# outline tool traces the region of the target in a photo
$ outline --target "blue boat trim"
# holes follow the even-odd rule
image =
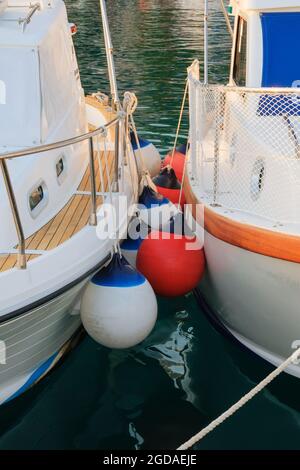
[[[129,264],[124,256],[121,257],[117,252],[113,257],[109,265],[104,268],[92,277],[91,282],[96,285],[108,287],[127,288],[138,286],[144,284],[146,281],[145,277],[136,270]]]
[[[49,358],[32,373],[27,380],[16,392],[6,399],[3,403],[6,403],[15,398],[19,396],[27,390],[39,380],[39,378],[47,372],[53,363],[59,353],[59,351],[55,353]]]

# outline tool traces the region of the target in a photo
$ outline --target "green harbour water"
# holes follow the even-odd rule
[[[159,299],[159,318],[154,330],[144,343],[127,351],[113,351],[100,346],[86,336],[55,370],[26,394],[0,408],[0,449],[174,449],[224,411],[261,380],[272,368],[261,360],[230,341],[215,330],[199,307],[193,293],[176,299]],[[196,58],[203,62],[202,46],[203,40],[201,2],[197,0],[106,0],[115,51],[116,67],[120,92],[131,90],[137,94],[140,105],[135,117],[140,134],[155,143],[163,155],[172,146],[183,92],[187,66]],[[196,449],[300,449],[300,380],[283,374],[268,388],[198,445]],[[75,41],[83,85],[87,93],[100,90],[108,92],[105,57],[99,14],[98,0],[67,0],[69,20],[79,25]],[[210,41],[210,79],[215,82],[227,80],[230,40],[222,14],[218,9],[219,1],[214,1],[209,25]],[[182,144],[187,136],[187,120],[185,116],[180,136]]]

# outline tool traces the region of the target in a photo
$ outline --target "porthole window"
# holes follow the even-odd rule
[[[33,211],[42,201],[44,197],[43,185],[39,185],[36,189],[33,190],[29,197],[29,203],[31,211]]]
[[[60,155],[55,165],[56,171],[56,175],[59,183],[60,185],[63,181],[66,175],[66,162],[65,157],[64,155]]]
[[[253,167],[251,178],[251,188],[250,186],[251,196],[254,201],[258,199],[263,189],[265,181],[266,173],[265,165],[264,160],[260,159],[255,161],[255,163]]]
[[[56,172],[58,179],[64,170],[64,161],[62,157],[61,157],[56,164]]]
[[[45,206],[47,203],[47,193],[46,186],[44,182],[37,184],[29,193],[28,199],[28,203],[31,215],[35,218]]]

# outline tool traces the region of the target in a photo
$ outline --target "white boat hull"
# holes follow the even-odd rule
[[[278,365],[293,352],[295,348],[300,346],[300,264],[269,257],[248,251],[224,242],[205,232],[205,250],[207,261],[207,273],[199,287],[204,298],[226,328],[242,343],[254,352],[274,365]],[[300,378],[300,368],[297,364],[289,368],[288,372]]]
[[[5,350],[2,351],[2,362],[0,366],[0,404],[14,398],[28,389],[42,377],[54,366],[65,351],[65,346],[80,327],[81,323],[79,312],[79,304],[80,295],[87,280],[86,279],[45,302],[41,301],[41,305],[0,324],[0,336],[5,345]]]

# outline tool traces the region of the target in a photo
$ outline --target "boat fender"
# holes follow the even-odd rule
[[[163,162],[163,168],[169,166],[170,166],[174,169],[177,179],[182,183],[184,170],[186,153],[186,147],[187,146],[183,145],[176,149],[174,156],[172,151],[168,153]]]
[[[137,207],[138,216],[143,223],[154,229],[158,230],[160,226],[166,224],[178,211],[177,207],[164,196],[156,192],[151,188],[149,186],[145,186],[139,198],[139,203]]]
[[[168,297],[174,297],[187,294],[197,286],[203,276],[205,269],[205,257],[203,247],[197,240],[195,236],[179,236],[175,233],[151,231],[147,238],[143,241],[139,249],[137,257],[137,268],[150,282],[156,294]]]
[[[159,152],[152,142],[147,140],[139,139],[140,148],[142,155],[140,155],[135,137],[133,131],[131,134],[131,141],[133,150],[135,153],[139,175],[142,176],[143,164],[144,164],[150,175],[153,177],[159,174],[161,167],[162,160]]]
[[[121,247],[122,253],[125,258],[130,264],[131,266],[135,268],[136,266],[136,259],[138,250],[143,240],[142,238],[138,236],[137,238],[131,238],[129,234],[127,234],[127,238],[122,242]]]
[[[131,266],[124,257],[116,253],[109,264],[92,277],[88,283],[83,294],[81,305],[81,317],[83,325],[89,335],[100,344],[109,348],[120,349],[132,347],[143,341],[151,333],[157,318],[157,301],[153,289],[145,277]]]
[[[183,190],[181,193],[181,184],[177,178],[173,168],[167,167],[162,169],[159,175],[153,179],[153,183],[154,183],[159,193],[170,200],[174,204],[178,205],[180,197],[180,205],[183,206],[186,202]]]

